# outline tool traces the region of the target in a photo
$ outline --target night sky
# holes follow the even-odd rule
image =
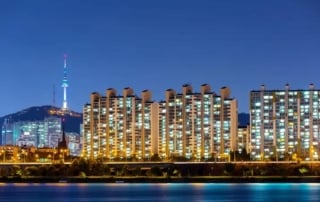
[[[32,106],[53,105],[61,106],[63,93],[61,86],[63,75],[63,55],[67,53],[69,73],[68,104],[71,109],[81,112],[84,104],[89,102],[90,94],[96,91],[104,95],[107,88],[115,88],[120,96],[124,87],[132,87],[137,95],[141,96],[141,91],[148,89],[152,91],[154,100],[159,101],[165,99],[165,90],[171,88],[180,93],[183,84],[188,83],[192,85],[195,93],[200,91],[200,85],[206,83],[210,85],[213,91],[219,93],[220,88],[224,86],[230,87],[232,96],[238,99],[239,112],[249,112],[249,91],[259,89],[261,84],[265,84],[268,89],[284,89],[284,85],[289,82],[291,89],[307,89],[310,83],[314,83],[316,88],[320,88],[320,0],[251,0],[206,0],[147,0],[143,1],[135,0],[91,0],[0,0],[0,62],[1,78],[0,117]]]

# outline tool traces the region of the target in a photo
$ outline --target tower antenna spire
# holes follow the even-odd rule
[[[66,110],[68,109],[67,100],[67,89],[69,85],[68,86],[67,71],[67,56],[68,55],[64,54],[64,72],[63,76],[62,85],[61,85],[63,89],[63,101],[62,110]]]

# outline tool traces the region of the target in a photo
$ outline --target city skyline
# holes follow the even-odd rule
[[[265,84],[267,89],[284,89],[286,82],[294,89],[306,89],[310,83],[314,83],[316,88],[320,86],[318,76],[319,72],[320,34],[319,22],[320,16],[318,12],[320,5],[317,1],[304,2],[300,1],[230,1],[226,2],[218,1],[163,1],[159,2],[141,1],[99,1],[91,2],[70,0],[66,2],[42,1],[1,1],[0,7],[2,30],[0,36],[0,64],[2,71],[1,85],[2,93],[0,117],[33,106],[48,105],[53,104],[62,107],[63,91],[61,84],[63,77],[63,55],[68,54],[68,108],[81,112],[84,105],[90,101],[90,94],[95,91],[103,93],[108,88],[115,88],[119,93],[126,87],[131,87],[138,96],[145,89],[152,91],[152,100],[159,101],[164,99],[166,89],[171,88],[180,92],[183,84],[188,83],[194,87],[194,92],[199,92],[201,84],[208,83],[217,93],[221,87],[226,86],[231,89],[231,96],[238,100],[239,112],[249,112],[249,92],[259,88],[261,84]]]

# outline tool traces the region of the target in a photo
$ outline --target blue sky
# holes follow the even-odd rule
[[[70,108],[80,112],[84,104],[90,101],[90,93],[96,91],[104,95],[107,88],[115,88],[121,95],[123,88],[131,86],[139,97],[144,89],[153,91],[153,99],[157,101],[165,99],[165,89],[172,88],[181,93],[183,83],[191,83],[195,92],[199,92],[201,84],[208,83],[217,94],[222,86],[230,86],[232,96],[239,100],[239,112],[248,112],[250,90],[259,89],[261,84],[265,84],[268,89],[283,89],[285,84],[289,83],[292,89],[303,89],[313,82],[318,89],[320,74],[320,2],[316,0],[254,0],[250,1],[244,0],[202,0],[198,1],[178,0],[145,1],[135,0],[94,0],[37,0],[1,0],[0,5],[0,61],[1,73],[0,86],[1,90],[0,107],[0,116],[33,106],[53,104],[53,86],[55,86],[55,102],[58,107],[62,105],[63,54],[67,53],[69,73],[68,103]]]

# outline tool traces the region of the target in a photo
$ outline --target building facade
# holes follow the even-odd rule
[[[67,148],[68,146],[70,156],[80,156],[81,154],[81,144],[80,135],[78,133],[70,132],[66,132],[66,138]]]
[[[48,147],[52,148],[57,147],[59,139],[61,138],[61,119],[57,117],[47,117],[41,121],[22,121],[14,122],[7,120],[4,123],[2,127],[2,145],[7,145],[28,146],[33,146],[37,148]]]
[[[102,158],[106,160],[138,159],[149,159],[156,153],[161,159],[166,160],[176,157],[199,160],[222,157],[220,158],[226,158],[231,152],[236,150],[238,146],[237,134],[238,126],[237,100],[230,97],[230,89],[226,87],[221,88],[220,95],[212,92],[209,85],[205,84],[201,86],[201,93],[192,92],[192,85],[184,85],[182,89],[182,93],[176,93],[173,89],[168,89],[165,95],[167,100],[158,102],[151,101],[151,91],[142,91],[141,98],[136,96],[131,88],[125,88],[121,96],[117,95],[115,89],[108,89],[105,96],[102,96],[98,93],[91,93],[91,104],[86,104],[83,109],[83,156],[90,159]]]
[[[151,132],[152,130],[153,103],[151,100],[151,92],[147,90],[143,91],[140,97],[136,96],[131,88],[125,88],[121,96],[117,95],[115,89],[107,89],[105,97],[95,92],[91,94],[91,103],[84,106],[83,115],[83,156],[92,159],[102,158],[107,160],[136,159],[150,159],[154,152],[152,147],[154,139]]]
[[[303,90],[291,90],[287,83],[284,90],[267,90],[263,84],[260,90],[250,91],[250,124],[251,130],[250,151],[252,160],[266,160],[264,159],[279,160],[294,159],[299,158],[303,160],[314,160],[318,159],[319,150],[320,124],[320,90],[315,89],[313,84],[310,84],[309,89]]]
[[[1,141],[1,145],[14,145],[15,141],[16,138],[14,137],[13,132],[13,122],[9,119],[5,119],[3,124],[2,127]]]
[[[249,149],[250,135],[250,126],[248,125],[246,126],[240,126],[238,127],[237,140],[237,148],[239,153],[242,153],[244,151],[248,153],[249,153],[250,147]]]
[[[171,89],[166,90],[166,100],[158,103],[158,151],[159,156],[163,159],[169,159],[173,157],[180,157],[197,160],[228,156],[231,151],[236,149],[237,145],[236,135],[238,123],[237,114],[237,103],[236,99],[230,98],[230,89],[225,87],[221,88],[220,95],[215,94],[211,89],[209,85],[205,84],[201,86],[201,93],[193,92],[191,85],[183,85],[182,89],[182,93],[177,93]]]

